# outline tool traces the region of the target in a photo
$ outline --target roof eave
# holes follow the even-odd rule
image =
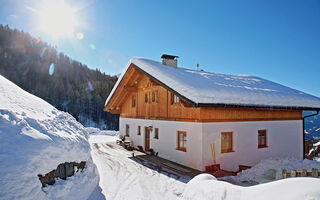
[[[287,106],[277,106],[259,105],[250,105],[232,104],[221,104],[203,103],[200,103],[196,104],[196,107],[204,107],[223,108],[232,108],[247,109],[251,109],[276,110],[298,110],[315,111],[320,111],[320,108],[314,107],[305,107]]]

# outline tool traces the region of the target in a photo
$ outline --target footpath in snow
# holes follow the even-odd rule
[[[102,188],[102,192],[108,200],[144,199],[177,199],[183,192],[185,185],[184,180],[178,180],[148,168],[131,159],[131,152],[126,151],[113,148],[108,142],[115,142],[117,136],[99,135],[91,135],[89,139],[92,150],[91,154],[94,162],[97,166],[100,176],[100,187]]]

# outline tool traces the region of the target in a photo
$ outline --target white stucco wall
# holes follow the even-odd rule
[[[238,169],[238,165],[243,165],[252,166],[258,163],[261,159],[265,159],[271,157],[295,157],[303,160],[303,149],[302,120],[293,120],[289,121],[266,121],[244,122],[233,122],[211,123],[203,123],[203,138],[207,138],[203,140],[203,167],[213,163],[210,146],[211,142],[215,144],[215,148],[217,163],[220,163],[222,169],[235,171]],[[221,154],[221,132],[233,132],[233,148],[234,152],[226,153]],[[267,130],[267,148],[258,148],[258,130],[265,129]]]
[[[294,157],[302,159],[303,155],[303,151],[302,120],[280,121],[266,121],[244,122],[232,122],[204,123],[184,122],[157,120],[150,120],[127,118],[120,118],[120,134],[125,135],[126,124],[130,125],[130,136],[128,139],[132,141],[135,147],[139,145],[145,148],[145,131],[144,127],[149,126],[153,126],[153,130],[150,134],[150,146],[159,156],[190,167],[200,170],[204,170],[205,166],[213,164],[211,149],[210,144],[214,143],[215,151],[216,163],[220,163],[222,169],[236,171],[239,165],[245,165],[252,166],[257,163],[262,159],[273,157]],[[221,154],[221,132],[233,132],[233,148],[234,152]],[[187,131],[187,152],[176,150],[177,146],[177,131]],[[267,129],[267,148],[258,148],[258,129]],[[154,132],[155,128],[159,128],[159,139],[154,139]],[[141,125],[141,135],[137,135],[138,125]]]
[[[159,120],[150,120],[127,118],[120,118],[120,129],[119,131],[121,135],[125,135],[126,124],[129,124],[130,128],[130,137],[127,138],[132,141],[135,147],[139,145],[145,147],[145,126],[153,126],[153,130],[150,134],[150,148],[157,152],[160,157],[197,169],[201,169],[202,167],[202,127],[200,123],[184,122],[169,121]],[[187,131],[187,151],[185,152],[176,149],[177,147],[177,131]],[[154,139],[154,132],[155,128],[159,128],[159,139]],[[141,135],[137,135],[137,131],[140,124],[141,128]]]

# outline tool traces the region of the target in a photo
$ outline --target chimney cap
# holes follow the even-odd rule
[[[170,55],[166,54],[164,54],[160,57],[163,59],[172,59],[179,58],[179,56]]]

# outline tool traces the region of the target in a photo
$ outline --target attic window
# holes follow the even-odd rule
[[[152,102],[158,102],[158,91],[154,91],[153,93],[152,91]]]
[[[178,104],[179,102],[179,97],[176,95],[172,93],[171,94],[171,104]]]
[[[132,96],[132,107],[136,107],[136,96]]]
[[[145,103],[149,103],[150,101],[150,97],[149,93],[145,93]]]

